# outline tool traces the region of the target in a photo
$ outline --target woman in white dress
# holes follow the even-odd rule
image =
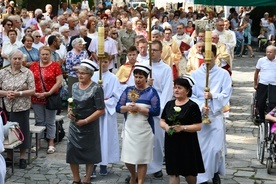
[[[158,116],[160,113],[160,100],[157,91],[152,87],[147,84],[148,75],[151,69],[150,65],[137,63],[134,68],[134,74],[135,86],[131,86],[126,88],[122,94],[118,103],[116,107],[117,112],[126,114],[125,126],[123,134],[122,144],[121,161],[125,162],[126,166],[130,172],[131,175],[130,184],[135,184],[136,176],[135,167],[137,167],[138,184],[143,184],[145,177],[147,169],[147,164],[151,163],[153,156],[153,149],[154,127],[153,116]]]

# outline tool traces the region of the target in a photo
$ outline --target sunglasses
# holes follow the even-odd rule
[[[39,38],[42,36],[39,35],[34,37]]]
[[[119,33],[112,33],[114,35]]]

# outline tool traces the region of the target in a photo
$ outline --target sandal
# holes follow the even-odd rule
[[[250,57],[250,58],[254,58],[255,56],[253,53]]]
[[[53,154],[56,150],[54,146],[49,146],[47,152],[49,154]]]
[[[34,153],[40,149],[40,147],[33,146],[31,149],[31,152]]]

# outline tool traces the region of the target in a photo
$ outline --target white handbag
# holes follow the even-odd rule
[[[9,127],[8,137],[4,140],[3,144],[5,145],[9,145],[17,141],[19,141],[23,142],[24,140],[24,136],[19,126],[14,126],[10,128]]]

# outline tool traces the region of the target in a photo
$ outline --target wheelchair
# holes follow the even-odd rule
[[[267,173],[270,174],[273,167],[273,162],[275,163],[276,162],[276,158],[275,154],[276,150],[276,134],[270,132],[271,122],[267,121],[260,120],[256,104],[256,93],[253,93],[253,99],[252,97],[253,103],[251,108],[252,112],[252,120],[254,123],[260,124],[258,125],[257,144],[257,159],[261,162],[259,163],[264,164],[265,155],[267,152],[268,156],[266,159],[266,163]],[[275,96],[276,86],[269,85],[268,90],[268,96],[266,104],[266,110],[265,114],[269,113],[276,105],[276,100]]]

